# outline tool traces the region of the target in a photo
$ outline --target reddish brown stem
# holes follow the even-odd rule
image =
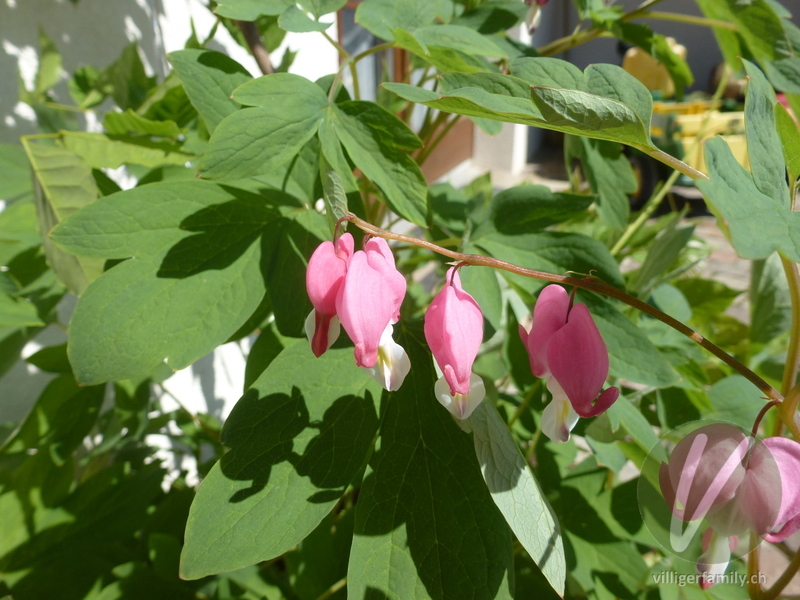
[[[750,381],[771,400],[783,400],[781,394],[756,374],[720,348],[686,325],[648,304],[592,276],[574,277],[553,274],[525,268],[497,259],[481,255],[469,254],[452,251],[425,240],[384,230],[369,223],[351,214],[348,219],[364,231],[376,236],[412,244],[465,263],[475,266],[486,266],[506,271],[522,276],[585,289],[616,299],[667,324],[699,345],[727,364]]]

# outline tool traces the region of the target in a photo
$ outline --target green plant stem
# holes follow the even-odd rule
[[[431,143],[426,146],[417,158],[417,162],[420,167],[460,119],[461,115],[454,115],[452,119],[447,123],[440,133]]]
[[[509,430],[515,422],[519,419],[522,413],[527,407],[532,399],[533,395],[539,388],[541,383],[541,379],[537,379],[537,380],[523,399],[523,400],[517,408],[509,421],[507,425]]]
[[[638,147],[636,148],[651,157],[665,164],[695,180],[711,180],[707,175],[665,152],[659,149],[648,148],[644,146]]]
[[[747,559],[747,582],[746,582],[748,593],[753,600],[763,600],[763,591],[758,580],[758,574],[760,570],[760,538],[755,532],[751,531],[749,542],[749,551]]]
[[[344,60],[348,60],[350,57],[349,53],[345,50],[343,46],[334,40],[328,33],[324,30],[320,32],[327,41],[336,49],[340,56]]]
[[[351,75],[353,82],[354,100],[360,100],[360,86],[358,74],[357,69],[357,64],[353,61],[349,59],[348,63]]]
[[[794,424],[794,418],[800,398],[800,393],[795,390],[798,372],[800,368],[800,271],[796,263],[779,253],[780,258],[787,280],[791,303],[792,318],[791,322],[790,339],[787,351],[787,356],[782,379],[782,393],[789,399],[781,412],[782,420],[776,420],[773,430],[773,436],[781,435],[784,422],[791,428]],[[793,182],[790,187],[790,210],[795,211],[797,207],[797,182]],[[800,441],[796,426],[792,430],[796,439]]]
[[[332,596],[346,585],[347,581],[347,577],[341,579],[335,583],[329,588],[319,596],[317,600],[326,600]]]
[[[734,24],[725,21],[714,19],[710,19],[693,15],[688,15],[684,14],[658,11],[644,11],[635,18],[644,18],[677,22],[714,28],[722,28],[734,31],[738,31],[738,27]]]
[[[352,57],[352,61],[356,63],[366,57],[376,53],[381,52],[385,50],[393,48],[395,46],[394,42],[387,42],[372,47]]]
[[[616,256],[622,251],[632,238],[656,210],[674,182],[681,173],[674,171],[664,184],[657,188],[648,200],[636,220],[628,226],[611,250],[612,255]]]
[[[791,303],[791,311],[792,315],[790,339],[787,354],[787,358],[783,374],[781,391],[785,395],[794,387],[800,367],[800,271],[796,263],[779,253],[780,259],[787,279]]]
[[[576,287],[604,295],[620,301],[663,322],[687,337],[714,355],[749,380],[771,400],[783,400],[783,396],[765,381],[744,365],[717,346],[689,327],[658,309],[592,276],[574,277],[553,274],[525,268],[497,259],[481,255],[468,254],[452,251],[422,239],[384,230],[369,223],[350,213],[345,219],[349,220],[364,231],[378,237],[409,243],[474,266],[485,266],[502,270],[522,276]]]

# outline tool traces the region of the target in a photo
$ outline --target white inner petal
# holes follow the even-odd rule
[[[435,395],[438,401],[457,419],[462,420],[468,418],[485,397],[485,387],[482,379],[477,375],[472,373],[470,377],[470,389],[469,393],[465,395],[460,394],[450,395],[450,387],[444,377],[440,377],[435,384],[434,389]]]
[[[368,368],[362,367],[368,373],[387,391],[395,391],[400,388],[411,367],[410,360],[404,349],[394,341],[392,336],[393,330],[393,324],[389,323],[382,334],[378,349],[378,359],[374,367]]]

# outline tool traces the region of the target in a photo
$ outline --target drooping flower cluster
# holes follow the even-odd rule
[[[702,577],[701,587],[706,588],[719,581],[726,569],[739,536],[752,530],[769,542],[780,542],[800,529],[800,445],[793,440],[775,437],[759,441],[730,424],[716,423],[696,429],[677,444],[667,463],[662,463],[660,473],[661,491],[674,516],[670,528],[670,542],[676,550],[683,551],[704,517],[710,526],[703,535],[703,553],[697,562],[697,571]],[[691,523],[684,532],[679,520]]]
[[[399,312],[406,290],[406,280],[396,268],[393,256],[385,240],[378,238],[369,239],[362,250],[353,252],[354,242],[351,234],[345,233],[335,243],[324,242],[316,249],[309,262],[306,278],[307,289],[314,308],[306,322],[306,332],[311,342],[312,351],[319,357],[331,346],[338,336],[340,322],[355,345],[354,354],[356,364],[369,372],[386,390],[398,390],[410,369],[410,362],[406,353],[392,338],[393,326],[399,319]]]
[[[486,395],[482,379],[471,371],[483,337],[483,318],[481,310],[474,298],[463,289],[456,268],[450,268],[447,274],[448,281],[429,306],[425,316],[424,329],[426,340],[443,375],[435,384],[435,393],[438,401],[458,419],[468,418]]]
[[[306,330],[314,354],[319,357],[333,344],[342,326],[354,343],[355,363],[370,373],[386,390],[393,391],[399,389],[410,369],[410,361],[403,348],[393,341],[393,324],[399,320],[399,312],[406,290],[406,281],[397,269],[388,244],[382,238],[371,238],[364,244],[364,250],[354,252],[354,239],[346,232],[334,242],[323,242],[310,258],[306,279],[309,296],[314,307],[306,322]],[[585,305],[572,306],[565,289],[554,285],[544,289],[534,309],[533,327],[530,334],[520,327],[520,333],[528,351],[534,375],[545,378],[554,400],[544,410],[541,428],[553,441],[566,441],[579,416],[596,416],[608,408],[618,397],[618,388],[611,388],[599,393],[608,374],[608,354],[604,343]],[[427,342],[442,375],[434,386],[435,398],[459,420],[468,418],[485,397],[484,382],[472,370],[483,336],[483,315],[475,299],[463,289],[456,266],[447,272],[445,285],[432,301],[425,314],[424,331]]]
[[[553,397],[543,413],[540,428],[551,440],[557,442],[566,442],[579,417],[591,417],[599,415],[609,408],[619,395],[619,388],[611,387],[601,392],[603,384],[608,376],[609,365],[608,350],[585,304],[572,304],[567,292],[561,286],[549,285],[541,292],[533,310],[533,323],[530,334],[520,325],[519,333],[527,349],[533,374],[546,380],[546,384]]]

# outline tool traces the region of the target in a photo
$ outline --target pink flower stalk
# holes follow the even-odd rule
[[[307,291],[314,309],[306,320],[305,329],[311,343],[312,351],[318,358],[328,350],[338,337],[340,330],[336,307],[336,300],[340,289],[344,281],[348,263],[354,252],[354,240],[351,234],[345,233],[336,241],[336,245],[330,241],[326,241],[319,245],[310,258],[306,274]]]
[[[448,270],[446,284],[433,300],[425,314],[424,329],[425,337],[435,359],[444,375],[435,384],[436,398],[458,419],[467,419],[485,396],[485,390],[481,378],[472,373],[472,367],[483,337],[483,318],[481,310],[474,298],[462,288],[460,278],[454,266]]]
[[[545,378],[554,400],[545,408],[540,426],[545,434],[553,441],[566,442],[579,417],[592,417],[601,414],[610,407],[619,395],[619,388],[611,387],[600,393],[608,375],[609,363],[607,348],[586,306],[580,303],[570,306],[570,297],[562,287],[549,284],[540,294],[533,311],[533,323],[530,334],[520,325],[519,333],[528,351],[532,371],[535,376]]]
[[[368,370],[372,376],[388,390],[397,390],[411,367],[405,351],[392,340],[392,325],[399,320],[399,310],[406,291],[406,280],[396,268],[393,256],[385,240],[381,238],[372,238],[365,245],[364,250],[355,252],[349,262],[343,285],[339,289],[335,304],[337,314],[345,330],[355,344],[354,354],[357,365]]]
[[[734,426],[726,424],[712,424],[695,430],[678,443],[667,463],[662,464],[660,472],[661,491],[674,517],[670,529],[670,541],[677,550],[683,550],[704,517],[711,526],[702,539],[704,552],[698,561],[697,569],[703,576],[702,587],[706,588],[714,584],[724,573],[739,535],[753,530],[769,542],[782,541],[800,529],[800,479],[796,476],[800,469],[800,443],[784,438],[770,438],[758,442]],[[677,519],[691,524],[683,532]]]

